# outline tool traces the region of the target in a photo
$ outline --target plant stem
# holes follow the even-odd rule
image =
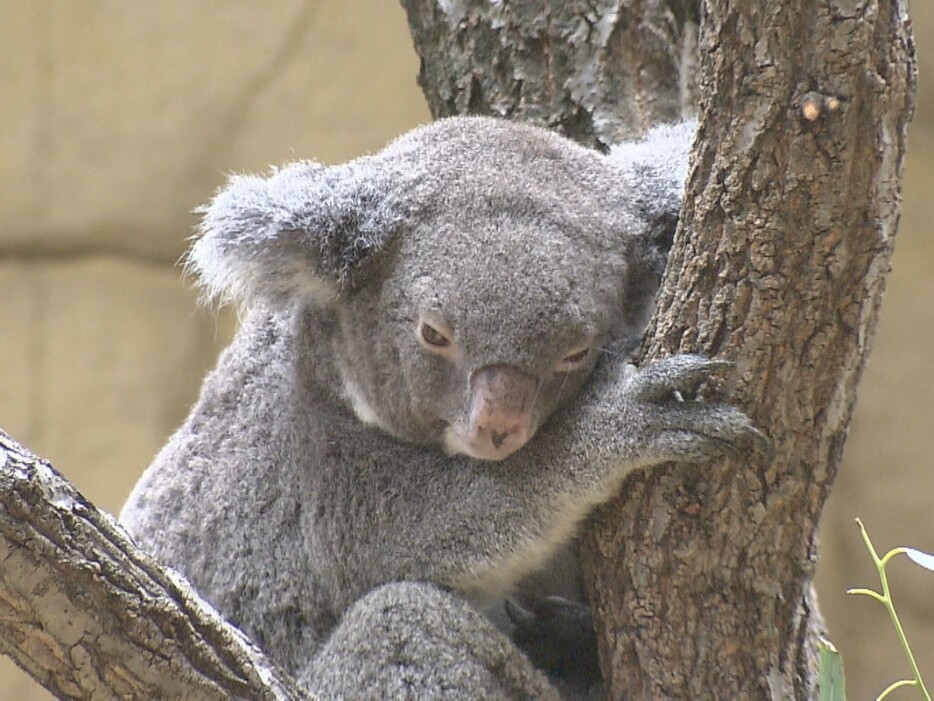
[[[877,699],[881,699],[891,691],[902,686],[911,685],[917,686],[923,694],[926,701],[932,701],[931,697],[924,684],[893,603],[885,570],[886,564],[894,555],[904,553],[906,548],[897,548],[889,551],[883,558],[879,558],[860,519],[856,519],[859,528],[863,539],[877,569],[882,587],[882,594],[868,590],[854,590],[854,593],[860,593],[871,596],[882,603],[889,613],[901,645],[914,675],[914,680],[904,680],[889,686]]]
[[[899,688],[907,686],[915,686],[917,685],[915,680],[901,680],[891,684],[881,693],[877,696],[875,701],[882,701],[891,692]]]

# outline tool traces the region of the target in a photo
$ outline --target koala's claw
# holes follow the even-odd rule
[[[742,411],[725,404],[705,403],[695,399],[699,388],[713,379],[713,396],[721,394],[716,382],[733,371],[733,363],[722,360],[713,360],[697,355],[685,354],[672,356],[645,366],[629,378],[626,389],[628,396],[637,402],[647,406],[644,410],[654,415],[657,422],[656,446],[660,454],[675,460],[691,462],[702,461],[724,455],[771,459],[772,453],[770,441]]]
[[[771,461],[773,450],[769,438],[751,422],[748,416],[737,409],[726,406],[710,406],[692,416],[686,411],[670,418],[668,427],[658,436],[662,452],[671,453],[676,460],[689,462],[702,461],[726,455],[732,458],[752,457],[757,460]]]
[[[751,419],[743,412],[734,408],[727,409],[733,419],[731,426],[731,435],[722,439],[729,443],[731,449],[737,455],[763,457],[769,463],[774,455],[773,445],[767,435],[754,425]]]
[[[699,355],[683,354],[669,357],[652,363],[644,367],[631,378],[629,390],[639,400],[654,403],[659,403],[674,399],[694,396],[701,385],[714,377],[722,376],[732,371],[734,364],[728,361],[709,359]]]
[[[768,436],[749,421],[747,426],[745,439],[752,447],[753,455],[761,457],[764,464],[771,463],[775,456],[775,451],[774,446],[771,440]]]

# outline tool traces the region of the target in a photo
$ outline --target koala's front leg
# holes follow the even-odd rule
[[[711,384],[732,367],[730,363],[692,355],[676,355],[637,369],[617,358],[597,369],[592,381],[572,407],[553,419],[537,444],[529,446],[529,457],[539,462],[543,472],[558,471],[563,474],[568,495],[577,507],[591,507],[614,496],[622,481],[631,471],[667,462],[702,462],[725,454],[767,449],[768,440],[742,411],[727,404],[706,402],[695,398],[701,385]]]
[[[333,558],[334,577],[347,604],[378,585],[393,581],[430,581],[452,589],[483,607],[511,589],[518,581],[545,564],[549,557],[572,537],[577,527],[595,506],[614,497],[629,472],[670,461],[698,462],[766,441],[744,413],[733,407],[683,399],[727,366],[695,356],[677,356],[631,371],[620,359],[605,363],[570,406],[554,416],[524,448],[498,463],[459,456],[443,457],[389,438],[367,426],[357,442],[378,445],[379,450],[359,451],[351,444],[346,460],[341,459],[327,475],[327,484],[316,489],[318,529],[328,539],[321,542],[340,556]],[[353,549],[342,548],[342,543],[354,543]]]
[[[617,359],[603,365],[573,405],[554,417],[521,452],[502,462],[472,466],[473,481],[485,480],[490,482],[483,503],[473,503],[472,495],[464,494],[457,500],[458,512],[470,519],[475,549],[444,582],[478,601],[490,592],[506,590],[520,578],[540,567],[557,548],[570,539],[580,522],[597,506],[616,495],[625,477],[634,470],[672,461],[698,462],[767,445],[767,440],[744,413],[734,407],[691,400],[699,386],[726,370],[730,364],[690,355],[678,355],[637,370]],[[486,524],[493,526],[484,533]]]
[[[611,365],[601,370],[583,404],[592,408],[578,429],[582,432],[570,439],[602,456],[609,450],[625,461],[632,461],[633,467],[670,461],[699,462],[715,458],[726,453],[740,453],[751,449],[768,450],[768,440],[738,408],[725,404],[712,404],[695,398],[700,386],[717,379],[732,368],[732,363],[684,353],[658,361],[638,370],[628,365],[624,371],[625,381],[619,384],[611,377],[620,370]],[[617,418],[610,415],[617,411],[621,413]]]

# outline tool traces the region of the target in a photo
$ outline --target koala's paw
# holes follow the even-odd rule
[[[723,376],[733,368],[732,363],[686,354],[673,356],[646,366],[629,378],[626,388],[627,397],[644,408],[643,415],[650,418],[650,450],[664,459],[692,462],[714,458],[724,454],[770,456],[770,441],[741,410],[726,404],[710,403],[697,397],[701,386],[717,400],[723,392]]]
[[[524,606],[511,596],[505,599],[505,608],[507,615],[514,625],[513,640],[537,668],[546,672],[552,679],[565,680],[588,687],[600,680],[596,641],[590,608],[583,603],[556,596],[548,596],[529,602]]]

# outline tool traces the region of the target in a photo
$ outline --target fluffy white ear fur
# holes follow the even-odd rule
[[[306,227],[315,223],[312,217],[305,221],[302,214],[322,206],[314,200],[323,199],[319,182],[324,166],[311,162],[298,162],[272,172],[269,178],[250,175],[234,175],[209,204],[195,211],[203,216],[184,262],[186,271],[196,277],[207,300],[221,304],[232,303],[247,309],[260,298],[272,302],[305,297],[324,303],[336,294],[336,282],[322,277],[312,259],[321,245]]]
[[[611,147],[608,158],[631,175],[645,177],[648,171],[658,182],[659,188],[656,192],[682,192],[687,177],[688,159],[697,128],[697,123],[694,119],[676,124],[657,126],[648,131],[641,141],[619,144]]]

